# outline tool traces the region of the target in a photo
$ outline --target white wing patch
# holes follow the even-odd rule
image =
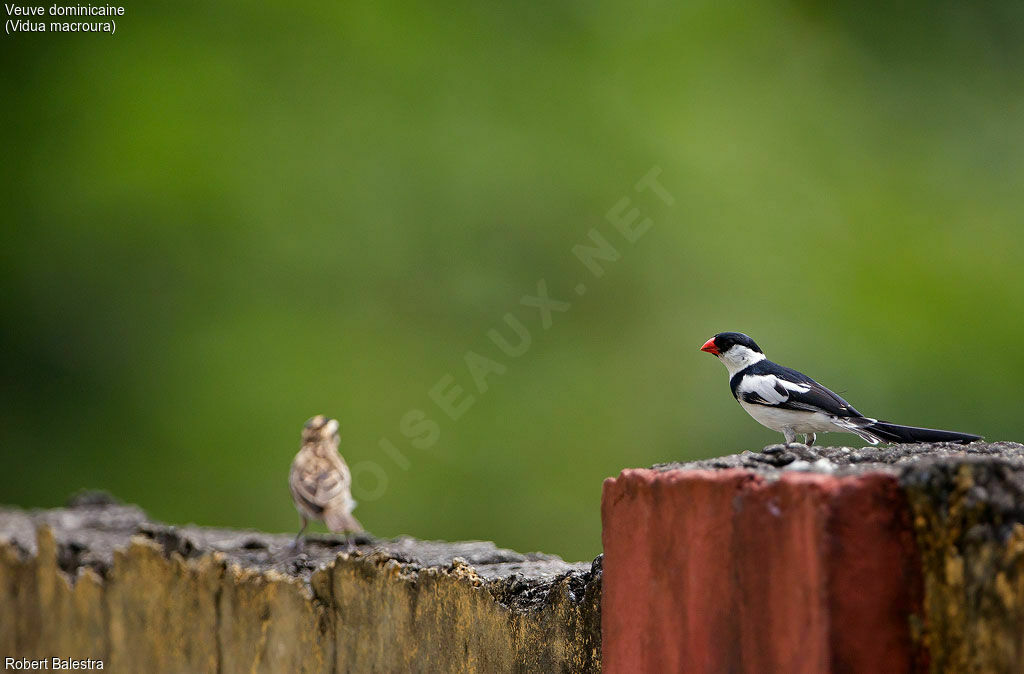
[[[749,375],[744,377],[737,388],[737,392],[741,395],[746,394],[754,394],[773,406],[786,402],[790,396],[790,392],[806,393],[810,390],[808,386],[781,379],[774,375]]]
[[[808,392],[811,388],[810,386],[782,379],[778,379],[778,377],[774,378],[786,388],[792,391],[800,393],[804,393]]]

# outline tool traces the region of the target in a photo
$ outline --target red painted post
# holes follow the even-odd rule
[[[604,555],[602,619],[604,669],[608,672],[808,672],[910,672],[923,662],[911,638],[911,614],[921,615],[921,577],[907,502],[894,477],[883,472],[844,477],[790,471],[774,480],[743,469],[720,470],[629,470],[605,482],[602,505]]]

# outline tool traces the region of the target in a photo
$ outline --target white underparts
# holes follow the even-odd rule
[[[846,418],[829,415],[822,412],[814,412],[784,409],[739,401],[744,410],[761,425],[786,435],[799,434],[837,432],[853,433],[872,444],[877,444],[880,440],[864,428],[875,421],[871,418]]]

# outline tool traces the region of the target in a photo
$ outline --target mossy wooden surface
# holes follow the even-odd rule
[[[290,537],[189,527],[177,529],[148,521],[140,510],[108,502],[33,513],[0,509],[0,652],[20,658],[91,658],[103,660],[109,672],[353,672],[374,671],[549,672],[594,672],[600,670],[600,566],[568,563],[543,554],[522,555],[481,542],[455,543],[427,542],[406,538],[384,541],[361,539],[350,553],[341,539],[314,537],[300,556],[287,549]]]

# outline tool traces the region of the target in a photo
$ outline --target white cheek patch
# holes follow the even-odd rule
[[[727,351],[721,355],[721,360],[731,375],[749,366],[766,358],[764,354],[756,352],[742,345],[734,345]]]

